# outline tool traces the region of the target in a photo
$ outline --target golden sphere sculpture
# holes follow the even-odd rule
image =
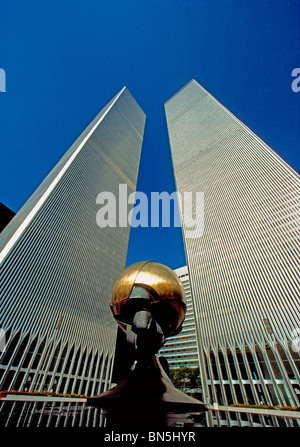
[[[125,269],[119,276],[114,285],[112,293],[111,310],[115,318],[122,329],[126,332],[126,327],[131,325],[136,312],[142,309],[149,311],[160,326],[166,338],[180,332],[182,323],[184,319],[186,310],[186,302],[185,293],[181,282],[175,272],[165,265],[152,261],[142,261],[134,264]]]

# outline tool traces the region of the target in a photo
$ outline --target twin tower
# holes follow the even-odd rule
[[[299,239],[299,176],[269,147],[193,79],[165,104],[176,188],[181,195],[188,191],[202,194],[203,202],[201,233],[187,238],[188,227],[182,218],[182,228],[192,292],[202,381],[203,401],[224,404],[247,402],[299,406]],[[135,193],[146,116],[125,87],[110,102],[98,115],[70,148],[1,234],[1,282],[0,327],[6,338],[5,350],[0,353],[0,390],[51,390],[61,393],[100,394],[110,386],[116,339],[116,325],[112,318],[109,306],[113,284],[125,266],[130,226],[102,226],[96,225],[97,197],[103,191],[119,196],[119,185],[126,185],[128,194]],[[193,201],[185,204],[193,216]]]

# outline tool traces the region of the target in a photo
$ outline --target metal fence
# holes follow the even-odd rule
[[[86,405],[87,400],[84,398],[74,398],[47,396],[19,396],[8,394],[1,397],[0,405],[0,428],[9,427],[66,427],[70,428],[89,427],[106,427],[106,418],[103,410]],[[300,411],[294,411],[240,407],[221,406],[214,404],[212,405],[207,405],[208,411],[204,413],[184,415],[180,418],[177,417],[173,418],[174,426],[199,427],[300,427]]]
[[[275,409],[242,407],[226,406],[219,406],[217,403],[212,405],[207,405],[208,410],[207,415],[207,421],[209,426],[214,427],[290,427],[300,427],[300,411],[295,411]]]
[[[7,395],[0,403],[0,427],[101,427],[105,426],[105,418],[102,410],[97,408],[86,406],[86,398],[67,398],[36,396],[15,396]]]

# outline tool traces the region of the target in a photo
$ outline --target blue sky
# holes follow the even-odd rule
[[[5,0],[1,2],[0,31],[0,67],[6,71],[6,93],[0,93],[0,141],[1,153],[0,200],[16,213],[48,173],[88,124],[113,96],[126,85],[147,115],[144,142],[137,189],[146,192],[175,190],[163,103],[188,82],[194,78],[269,145],[299,173],[300,167],[299,149],[300,145],[300,93],[295,93],[291,88],[293,68],[300,67],[300,2],[296,0],[114,0],[107,1],[50,0],[23,1]],[[168,228],[132,229],[127,264],[146,259],[156,260],[175,268],[185,264],[185,259],[180,229]]]

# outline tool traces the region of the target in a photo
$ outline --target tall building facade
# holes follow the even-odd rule
[[[165,104],[167,121],[176,186],[179,193],[188,192],[204,192],[204,225],[198,233],[189,238],[183,222],[183,233],[192,294],[194,301],[195,317],[204,401],[224,405],[240,403],[299,406],[300,365],[299,352],[295,338],[300,327],[299,302],[299,175],[291,168],[268,146],[193,79]],[[260,418],[260,423],[267,426],[270,422]],[[195,209],[189,208],[187,214],[195,213]],[[230,426],[230,415],[225,422]],[[192,206],[194,202],[183,206]]]
[[[35,391],[52,390],[57,393],[97,395],[108,388],[110,381],[117,329],[109,307],[112,288],[116,278],[125,267],[129,237],[130,225],[98,227],[96,217],[100,207],[97,197],[101,192],[109,192],[118,197],[120,184],[126,185],[129,194],[135,191],[145,122],[145,116],[125,86],[97,116],[66,153],[1,234],[1,283],[0,326],[6,337],[6,348],[0,355],[0,390],[22,390]],[[128,215],[120,215],[126,212],[120,208],[116,213],[125,223]]]
[[[191,368],[195,368],[199,367],[199,361],[195,323],[194,310],[192,298],[188,271],[187,266],[184,266],[174,270],[174,271],[178,276],[182,283],[185,291],[187,309],[181,332],[177,335],[167,338],[164,345],[158,353],[166,358],[170,369],[180,368],[182,366],[186,366]]]
[[[15,213],[3,204],[0,201],[0,214],[1,218],[0,223],[0,232],[2,232],[2,231],[11,220],[14,217]]]

